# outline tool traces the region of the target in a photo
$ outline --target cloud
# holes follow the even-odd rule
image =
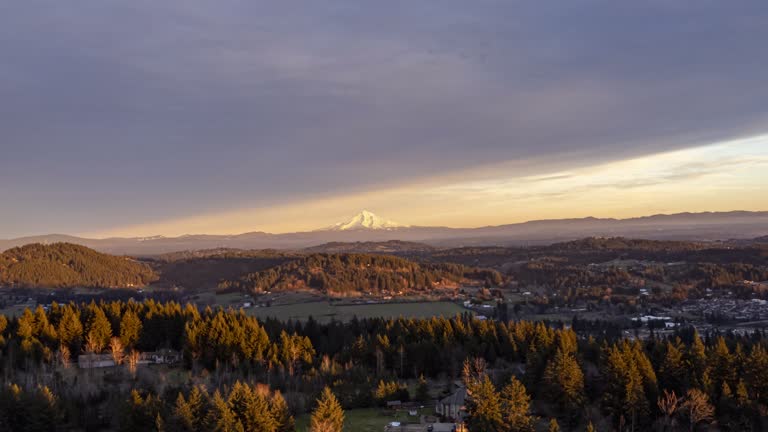
[[[763,72],[768,65],[768,54],[761,43],[768,38],[765,2],[699,2],[694,10],[656,1],[627,4],[581,1],[552,5],[489,1],[400,2],[346,1],[315,2],[173,1],[164,2],[75,0],[70,2],[9,0],[0,9],[0,131],[0,183],[13,182],[13,188],[0,188],[0,201],[16,203],[3,218],[0,236],[51,230],[80,231],[294,203],[325,197],[399,188],[441,178],[450,183],[468,171],[483,171],[478,177],[504,178],[510,165],[524,181],[550,183],[569,178],[545,178],[551,173],[768,132],[767,86]],[[53,223],[47,215],[53,207],[59,215]]]
[[[413,225],[470,227],[520,222],[533,219],[594,216],[605,217],[626,217],[659,213],[670,213],[688,211],[765,210],[765,203],[753,198],[762,194],[768,181],[768,136],[754,138],[582,167],[568,173],[536,176],[508,176],[489,180],[476,176],[483,171],[463,171],[464,178],[447,184],[441,177],[415,184],[349,194],[342,193],[278,205],[209,213],[191,217],[123,227],[107,232],[89,232],[95,236],[202,233],[236,233],[256,229],[269,232],[308,231],[344,220],[362,208],[368,208],[381,215]]]

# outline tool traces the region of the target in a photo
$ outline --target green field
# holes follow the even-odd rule
[[[0,309],[0,315],[4,315],[10,318],[15,317],[21,316],[26,308],[31,308],[29,309],[34,310],[37,304],[31,303],[23,303],[9,306],[3,309]]]
[[[357,432],[384,431],[384,426],[394,421],[405,422],[413,422],[418,423],[419,416],[411,417],[406,411],[402,410],[395,412],[390,412],[385,409],[373,408],[366,408],[364,409],[355,409],[345,411],[345,417],[344,432]],[[296,417],[296,432],[305,432],[309,431],[310,416],[308,414]],[[431,410],[427,410],[423,413],[431,414]]]
[[[355,316],[359,318],[386,317],[427,318],[437,316],[451,317],[463,313],[467,310],[452,302],[424,302],[402,303],[363,304],[355,305],[335,305],[325,301],[316,302],[300,303],[267,307],[249,308],[246,313],[262,318],[272,317],[282,319],[306,320],[311,316],[319,321],[329,321],[333,319],[340,321],[347,321]]]

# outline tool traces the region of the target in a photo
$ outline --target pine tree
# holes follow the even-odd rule
[[[278,427],[278,423],[274,416],[269,403],[265,394],[252,391],[249,396],[246,407],[243,420],[243,424],[246,430],[252,431],[275,432]]]
[[[280,334],[280,346],[279,350],[281,358],[288,369],[291,376],[293,376],[297,365],[302,361],[305,363],[311,363],[312,359],[315,354],[315,351],[309,338],[308,337],[295,334],[290,335],[284,331]]]
[[[553,401],[557,403],[560,408],[572,416],[577,415],[583,402],[584,386],[584,382],[583,373],[575,357],[571,354],[558,349],[553,359],[549,361],[544,373],[544,380],[548,388],[548,392]]]
[[[560,428],[558,423],[556,419],[555,418],[551,418],[548,428],[548,432],[560,432]]]
[[[80,320],[79,313],[75,305],[68,306],[64,306],[62,317],[59,323],[57,330],[61,344],[66,346],[69,348],[70,352],[75,354],[79,353],[83,342],[83,326]]]
[[[750,402],[749,395],[744,380],[740,379],[738,382],[735,396],[737,404],[739,408],[743,408],[747,406]]]
[[[708,361],[708,368],[712,381],[712,385],[715,390],[715,400],[719,399],[722,389],[724,384],[730,385],[735,383],[735,379],[734,360],[733,356],[725,342],[724,338],[721,336],[717,338],[715,345],[710,354]]]
[[[189,405],[181,392],[180,392],[177,397],[176,403],[173,412],[174,421],[172,424],[172,430],[185,431],[194,431],[197,420],[190,404]]]
[[[504,422],[502,416],[502,407],[500,397],[489,377],[484,374],[478,381],[474,382],[467,388],[468,400],[466,404],[468,413],[467,423],[469,430],[480,430],[490,432],[498,432],[504,430]]]
[[[272,413],[272,416],[275,420],[277,425],[276,432],[291,432],[295,431],[295,423],[294,418],[291,414],[286,401],[280,392],[276,391],[273,395],[270,401],[270,409]]]
[[[205,390],[195,386],[190,392],[188,398],[185,398],[183,394],[179,392],[173,412],[173,422],[174,428],[183,431],[196,431],[202,429],[205,419],[205,400],[207,396]]]
[[[697,331],[694,331],[693,340],[687,352],[687,359],[690,377],[689,381],[690,385],[704,386],[704,377],[706,366],[706,349]]]
[[[634,432],[637,424],[638,416],[646,413],[648,409],[647,399],[642,384],[642,378],[634,362],[630,363],[629,368],[626,372],[625,397],[625,404],[624,411],[630,413],[631,428],[630,430]]]
[[[501,402],[503,417],[503,422],[505,426],[505,430],[509,432],[530,432],[534,431],[534,417],[530,415],[529,411],[530,405],[530,398],[523,384],[512,375],[509,383],[501,390]]]
[[[336,397],[329,387],[325,387],[322,392],[320,397],[317,401],[317,406],[311,415],[310,428],[310,432],[342,432],[344,421],[344,413]]]
[[[687,380],[689,373],[685,364],[683,352],[680,348],[681,342],[678,337],[675,343],[669,342],[666,343],[666,354],[659,370],[661,380],[664,387],[677,393],[681,394],[690,384]]]
[[[98,353],[103,351],[108,344],[112,336],[112,330],[111,325],[104,312],[100,307],[93,307],[93,314],[90,319],[88,325],[87,339],[94,352]]]
[[[212,431],[217,432],[245,432],[245,429],[230,406],[217,390],[214,394],[212,400],[212,408],[206,420]]]
[[[746,362],[744,382],[749,384],[747,386],[749,393],[755,401],[764,404],[768,404],[768,353],[764,347],[760,344],[755,344],[751,350]]]
[[[120,321],[120,340],[125,348],[133,348],[138,341],[140,336],[142,325],[141,321],[137,315],[131,310],[127,310]]]

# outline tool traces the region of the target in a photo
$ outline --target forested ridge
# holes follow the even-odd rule
[[[194,291],[202,291],[216,287],[221,281],[236,280],[245,275],[264,270],[297,259],[298,255],[294,253],[265,250],[258,250],[250,251],[231,249],[214,249],[216,250],[186,251],[162,255],[152,258],[152,264],[161,275],[158,284],[170,287],[177,286]]]
[[[0,254],[0,286],[60,288],[71,287],[126,287],[143,286],[158,278],[150,267],[133,259],[100,253],[83,246],[67,243],[32,244],[10,249]]]
[[[619,338],[608,324],[573,323],[576,330],[550,326],[544,323],[482,321],[466,316],[427,319],[356,319],[346,323],[260,321],[239,311],[199,310],[193,306],[149,301],[58,305],[27,311],[17,319],[0,316],[0,365],[5,382],[0,394],[0,429],[25,431],[114,428],[127,431],[244,430],[276,432],[294,430],[293,417],[317,407],[331,410],[317,420],[339,421],[334,399],[345,409],[374,406],[388,400],[430,397],[421,386],[411,394],[403,381],[462,378],[469,391],[467,423],[470,431],[529,431],[537,416],[545,416],[571,430],[583,430],[591,423],[603,430],[693,430],[698,425],[716,422],[721,430],[765,430],[768,405],[768,354],[763,331],[742,335],[712,333],[703,336],[690,329],[642,341]],[[169,347],[181,350],[186,380],[175,384],[152,375],[144,378],[129,366],[120,366],[102,378],[120,386],[97,387],[88,374],[80,375],[81,382],[73,386],[65,372],[80,352],[106,352],[116,359],[129,359],[133,352]],[[163,373],[152,369],[144,369],[144,374]],[[589,336],[577,334],[592,326]]]
[[[502,276],[496,271],[472,268],[457,264],[423,264],[395,256],[370,254],[327,254],[317,253],[307,255],[292,261],[258,272],[246,275],[237,280],[224,281],[218,285],[221,290],[239,290],[251,292],[258,292],[303,289],[314,289],[331,294],[346,294],[360,292],[371,292],[422,291],[449,284],[456,284],[466,279],[478,280],[489,285],[497,285],[503,282]]]

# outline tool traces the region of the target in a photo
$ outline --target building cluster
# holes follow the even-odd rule
[[[461,380],[454,382],[454,389],[451,394],[439,400],[435,406],[435,412],[441,420],[434,416],[429,416],[421,415],[418,422],[407,422],[393,421],[384,427],[384,432],[466,432],[466,428],[464,424],[464,420],[467,414],[466,405],[467,391]],[[402,407],[400,401],[395,401],[395,404],[388,403],[388,408],[394,409]],[[410,416],[416,416],[417,412],[414,410],[410,411]]]
[[[157,351],[140,353],[136,365],[142,365],[159,364],[171,365],[179,363],[182,359],[180,351],[167,349]],[[86,353],[78,356],[78,367],[82,369],[90,369],[112,367],[116,367],[115,357],[111,354],[106,354]]]
[[[703,316],[717,317],[737,321],[755,321],[768,319],[768,300],[756,299],[746,300],[730,298],[710,298],[686,302],[682,307],[683,312]]]

